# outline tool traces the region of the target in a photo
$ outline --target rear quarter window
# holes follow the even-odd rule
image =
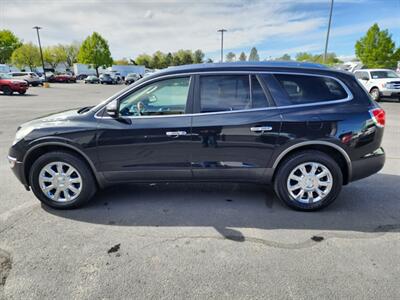
[[[300,104],[306,104],[346,99],[348,95],[346,91],[338,81],[329,77],[309,75],[281,74],[273,74],[291,103],[295,105]]]

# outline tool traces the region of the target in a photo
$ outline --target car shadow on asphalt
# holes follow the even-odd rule
[[[9,98],[13,97],[11,98],[18,97],[26,97],[37,96],[37,94],[23,94],[23,95],[16,93],[12,94],[14,95],[8,95],[0,94],[0,96],[9,97]]]
[[[237,241],[244,241],[244,237],[239,230],[232,228],[255,228],[268,230],[275,229],[313,230],[326,231],[330,230],[374,233],[400,230],[400,176],[384,174],[377,174],[366,179],[358,181],[344,187],[339,197],[332,205],[318,212],[302,212],[291,210],[278,200],[272,190],[259,185],[245,184],[211,183],[203,184],[133,184],[116,186],[99,192],[89,204],[82,208],[73,210],[55,210],[42,205],[45,210],[56,216],[84,222],[114,226],[152,226],[157,227],[166,226],[187,227],[212,226],[226,238]]]

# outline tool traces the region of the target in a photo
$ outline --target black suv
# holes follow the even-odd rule
[[[272,184],[279,198],[292,208],[309,211],[319,209],[333,202],[343,185],[378,172],[384,165],[385,155],[381,145],[385,122],[385,112],[371,99],[352,74],[329,69],[319,65],[303,63],[265,63],[202,64],[169,68],[142,79],[97,106],[66,111],[29,122],[19,127],[8,157],[12,170],[27,189],[31,187],[34,193],[43,203],[56,208],[70,208],[82,205],[92,197],[98,188],[122,182],[210,181],[249,182]]]

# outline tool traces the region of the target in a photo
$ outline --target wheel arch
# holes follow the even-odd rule
[[[103,187],[102,182],[91,159],[82,151],[76,147],[72,145],[59,142],[46,142],[34,146],[27,152],[23,160],[24,168],[24,176],[26,181],[28,185],[30,185],[29,178],[30,169],[37,158],[44,154],[49,152],[60,151],[64,151],[72,154],[78,157],[87,164],[98,186]]]
[[[369,89],[369,93],[374,89],[378,89],[378,91],[380,91],[378,86],[374,86]]]
[[[350,158],[344,149],[337,145],[333,143],[325,141],[305,141],[293,145],[284,150],[280,155],[276,158],[272,167],[274,171],[272,179],[274,181],[277,171],[287,157],[301,151],[308,150],[314,150],[322,152],[330,156],[337,162],[339,166],[342,171],[343,177],[343,184],[345,185],[350,182],[351,176],[352,167]]]

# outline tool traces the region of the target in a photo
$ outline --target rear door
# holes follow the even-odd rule
[[[195,113],[192,120],[192,135],[193,143],[191,156],[193,176],[198,180],[217,180],[248,181],[261,180],[273,152],[280,131],[281,119],[278,109],[272,106],[272,103],[266,93],[266,87],[257,75],[243,74],[229,74],[207,75],[196,75],[195,99],[194,104]]]

